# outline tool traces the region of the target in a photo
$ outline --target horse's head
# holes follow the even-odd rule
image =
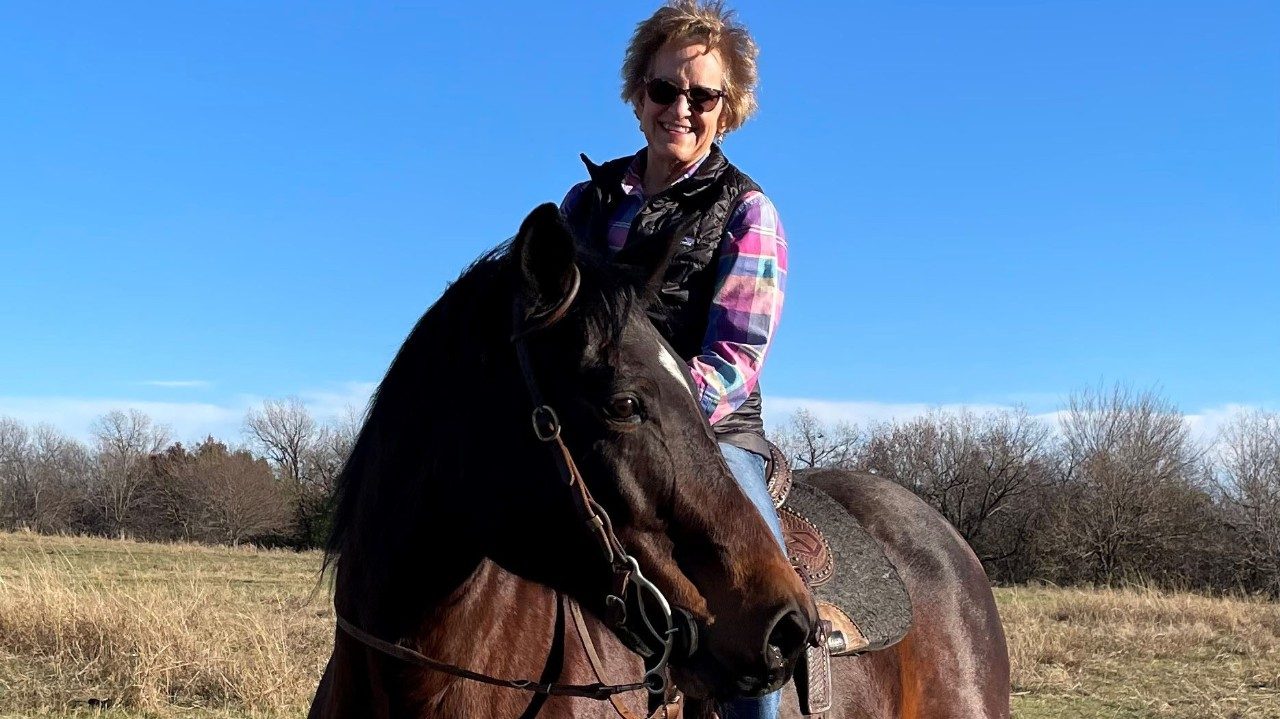
[[[733,479],[697,402],[685,365],[655,329],[644,309],[645,280],[661,272],[666,256],[642,261],[636,278],[580,253],[554,205],[544,205],[527,217],[507,256],[513,308],[512,329],[522,343],[526,369],[519,371],[514,344],[505,365],[511,412],[494,412],[517,430],[512,444],[492,450],[518,458],[518,466],[486,494],[492,512],[486,553],[508,569],[563,590],[601,617],[620,615],[613,599],[618,579],[582,511],[583,503],[557,470],[557,446],[535,438],[534,404],[551,406],[559,418],[560,437],[624,550],[636,559],[641,571],[699,629],[696,649],[688,647],[671,661],[679,683],[694,695],[759,694],[777,687],[788,677],[816,619],[805,587],[778,547],[762,518]],[[654,598],[630,591],[621,636],[640,636],[651,649],[657,642],[643,624],[643,613],[660,614]]]

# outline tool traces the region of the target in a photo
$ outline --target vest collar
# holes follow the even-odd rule
[[[626,194],[631,194],[628,188],[623,185],[630,173],[638,178],[642,177],[647,157],[647,148],[643,148],[633,156],[598,165],[594,163],[584,154],[580,155],[594,184],[610,193],[618,190]],[[686,175],[659,194],[680,199],[691,197],[709,186],[719,178],[729,164],[718,144],[713,143],[708,154]]]

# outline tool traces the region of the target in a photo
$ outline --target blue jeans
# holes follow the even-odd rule
[[[719,447],[734,477],[765,520],[779,543],[785,549],[781,524],[767,488],[766,461],[764,457],[736,446],[721,442]],[[723,719],[776,719],[779,713],[780,701],[780,691],[757,698],[745,698],[734,700],[720,709]]]

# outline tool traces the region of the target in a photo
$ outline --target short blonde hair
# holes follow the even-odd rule
[[[622,100],[632,104],[638,116],[642,108],[644,87],[654,55],[668,42],[697,42],[707,45],[708,51],[719,50],[725,71],[723,135],[741,127],[757,110],[755,92],[758,81],[757,60],[759,48],[745,26],[736,21],[734,12],[728,9],[722,0],[671,0],[668,4],[638,24],[627,48],[622,69]]]

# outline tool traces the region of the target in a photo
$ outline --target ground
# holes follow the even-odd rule
[[[333,618],[327,597],[328,585],[318,580],[319,554],[0,533],[0,717],[206,719],[302,717],[332,642]],[[997,588],[996,592],[1013,659],[1013,715],[1026,718],[1133,717],[1280,719],[1280,605],[1249,599],[1218,599],[1137,588],[1118,590],[1071,590],[1048,587]]]

